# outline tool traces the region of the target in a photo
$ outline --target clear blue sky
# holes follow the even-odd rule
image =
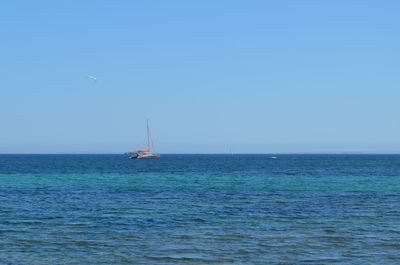
[[[244,1],[184,1],[40,1],[27,1],[4,0],[0,5],[0,153],[116,153],[130,150],[145,142],[145,120],[150,119],[153,135],[158,151],[180,153],[219,153],[228,151],[253,153],[291,152],[400,152],[400,1],[337,0],[327,1]],[[88,75],[97,76],[97,81],[90,79]]]

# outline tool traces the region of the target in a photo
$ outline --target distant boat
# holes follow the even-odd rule
[[[154,150],[154,146],[150,132],[148,119],[147,122],[147,147],[131,152],[125,153],[131,156],[129,158],[133,159],[137,159],[156,158],[160,158],[160,154],[156,154],[151,152]]]

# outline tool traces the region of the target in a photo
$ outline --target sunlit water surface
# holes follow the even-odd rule
[[[270,155],[166,155],[154,160],[131,160],[119,155],[0,155],[0,264],[248,264],[333,264],[400,264],[400,156],[392,155],[279,155],[273,160]]]

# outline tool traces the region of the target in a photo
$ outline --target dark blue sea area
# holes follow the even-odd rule
[[[37,264],[299,264],[400,264],[400,155],[162,155],[161,159],[132,160],[122,155],[0,155],[0,264],[18,265]]]

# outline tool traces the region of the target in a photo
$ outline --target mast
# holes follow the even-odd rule
[[[150,142],[150,135],[149,126],[149,122],[147,118],[147,147],[151,149]]]

